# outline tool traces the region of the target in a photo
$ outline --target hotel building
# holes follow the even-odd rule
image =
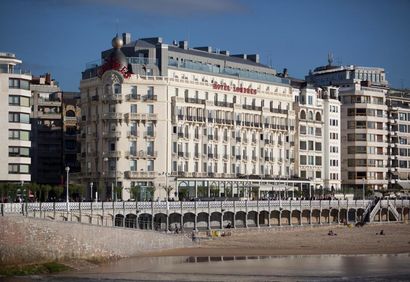
[[[1,106],[0,114],[1,128],[3,133],[0,136],[0,143],[4,145],[0,147],[0,182],[12,182],[23,183],[31,180],[30,173],[31,160],[30,155],[30,149],[31,145],[30,138],[31,127],[30,122],[30,96],[31,98],[30,86],[31,74],[23,71],[19,68],[22,62],[13,53],[0,53],[0,104],[5,106]]]
[[[274,185],[281,183],[287,187],[291,185],[310,185],[306,179],[295,178],[295,131],[296,121],[293,92],[289,79],[278,77],[275,70],[260,63],[258,55],[232,55],[227,51],[212,51],[211,47],[188,48],[188,43],[184,41],[170,45],[163,43],[161,38],[148,38],[132,41],[128,33],[121,38],[117,36],[112,41],[113,48],[102,52],[101,60],[87,65],[80,84],[82,118],[81,161],[82,175],[87,183],[93,183],[100,193],[102,199],[115,197],[113,187],[123,187],[122,199],[130,198],[130,187],[140,187],[137,197],[144,199],[152,198],[153,194],[147,195],[146,190],[155,191],[154,198],[165,198],[167,193],[165,187],[174,187],[170,195],[182,198],[204,196],[247,197],[253,192],[254,182],[258,180],[258,196],[269,194]]]
[[[341,108],[342,178],[342,186],[360,189],[365,188],[375,190],[388,188],[389,180],[388,174],[389,156],[387,135],[389,126],[388,113],[388,108],[386,104],[386,96],[388,83],[385,78],[384,69],[349,65],[350,66],[332,66],[331,58],[327,66],[317,68],[306,77],[307,81],[317,86],[339,86],[339,94],[342,104]]]

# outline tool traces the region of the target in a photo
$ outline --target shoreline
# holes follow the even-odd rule
[[[372,255],[395,254],[410,253],[410,224],[394,224],[373,224],[362,227],[334,226],[323,226],[281,230],[282,229],[252,230],[233,232],[231,236],[214,238],[209,240],[202,240],[198,245],[187,248],[182,248],[151,252],[140,255],[140,257],[158,257],[179,256],[210,257],[239,256],[291,256],[314,255]],[[336,235],[332,236],[327,235],[331,229]],[[383,229],[385,235],[376,235]]]

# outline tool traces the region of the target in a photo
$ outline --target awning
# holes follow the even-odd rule
[[[292,191],[296,188],[293,186],[286,185],[280,184],[282,185],[277,185],[261,184],[259,188],[260,191]]]
[[[410,181],[398,181],[398,184],[405,190],[410,190]]]

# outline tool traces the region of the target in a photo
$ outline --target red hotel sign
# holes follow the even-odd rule
[[[251,94],[256,94],[257,92],[257,90],[252,88],[238,87],[232,87],[225,84],[221,84],[215,83],[213,85],[213,89],[218,90],[231,91],[240,93]]]
[[[128,70],[129,69],[125,66],[124,65],[121,69],[121,64],[118,62],[114,60],[107,62],[100,67],[98,68],[97,73],[100,78],[106,71],[111,70],[115,70],[121,73],[125,79],[129,78],[131,76],[132,72]]]

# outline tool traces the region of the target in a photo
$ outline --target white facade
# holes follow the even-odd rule
[[[4,145],[0,147],[0,181],[15,182],[20,183],[30,181],[30,170],[31,160],[29,155],[31,146],[30,137],[31,126],[30,123],[30,111],[31,113],[30,100],[31,94],[29,84],[30,86],[31,74],[26,74],[17,68],[21,64],[21,60],[16,59],[15,55],[10,53],[0,53],[0,102],[3,106],[0,111],[1,128],[3,133],[0,136],[0,143]]]
[[[80,85],[81,93],[82,123],[82,151],[81,155],[82,171],[85,181],[96,183],[102,198],[115,197],[112,187],[122,186],[122,199],[130,199],[130,187],[137,186],[155,190],[154,199],[167,197],[163,186],[176,186],[175,181],[178,177],[196,179],[249,177],[270,178],[289,178],[295,174],[294,167],[295,115],[293,109],[292,87],[286,81],[268,74],[272,81],[255,80],[195,70],[190,66],[180,63],[173,64],[175,59],[189,51],[189,58],[208,60],[209,53],[184,49],[180,55],[175,47],[168,49],[166,44],[161,44],[161,52],[175,50],[167,66],[167,73],[162,75],[150,75],[158,72],[155,65],[148,74],[149,59],[129,58],[127,60],[148,62],[145,66],[138,63],[132,66],[137,73],[128,75],[116,70],[106,70],[101,77],[84,74]],[[268,72],[275,71],[254,63],[250,66],[246,66],[247,60],[241,59],[234,66],[259,68]],[[145,76],[138,73],[142,69],[146,70]],[[141,195],[144,200],[151,196]],[[211,55],[218,58],[224,55]]]
[[[311,189],[319,189],[323,188],[328,191],[335,191],[341,189],[341,162],[340,153],[341,149],[340,122],[340,105],[337,88],[333,87],[319,88],[304,85],[300,88],[294,88],[295,102],[295,110],[297,117],[297,125],[296,144],[295,149],[297,157],[295,163],[296,173],[303,178],[307,178],[312,180],[312,185]]]

